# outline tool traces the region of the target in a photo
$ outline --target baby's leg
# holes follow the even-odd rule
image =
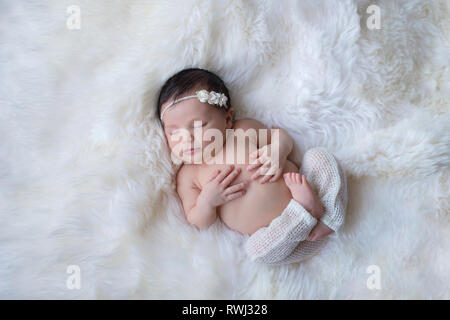
[[[312,227],[316,226],[317,220],[306,211],[302,205],[292,199],[288,206],[282,214],[271,222],[269,226],[257,230],[247,241],[247,253],[252,260],[272,265],[278,265],[302,261],[317,254],[325,244],[326,239],[321,239],[314,241],[305,241]],[[347,200],[346,179],[334,158],[324,148],[314,148],[307,151],[303,157],[302,170],[308,181],[316,190],[325,208],[325,213],[321,218],[331,229],[336,231],[343,224]]]
[[[316,255],[325,245],[328,240],[327,238],[323,238],[315,241],[307,241],[309,240],[302,241],[294,248],[292,252],[283,259],[274,262],[260,261],[265,263],[269,265],[283,265],[300,262],[312,257]]]
[[[327,227],[331,229],[329,233],[338,230],[344,222],[347,204],[347,181],[345,173],[332,154],[322,147],[309,149],[304,155],[301,170],[306,177],[308,181],[317,191],[319,197],[325,209],[325,211],[318,224],[311,233],[315,233],[315,229],[321,229],[316,236],[321,236],[319,232],[326,232]],[[327,226],[326,228],[322,223]]]
[[[280,216],[272,220],[269,226],[260,228],[250,236],[246,243],[246,251],[251,260],[267,264],[275,264],[279,261],[283,260],[293,251],[300,241],[305,240],[317,221],[304,207],[293,199],[291,200]]]
[[[325,212],[310,234],[316,233],[312,238],[318,238],[331,232],[337,231],[344,222],[347,203],[347,183],[345,173],[332,155],[325,149],[320,147],[309,149],[304,155],[301,169],[307,180],[317,191],[322,203],[325,208]],[[323,238],[313,241],[303,241],[285,258],[274,263],[269,263],[272,265],[279,265],[293,263],[302,261],[315,255],[321,250],[326,243],[327,239]],[[329,227],[331,231],[326,231]]]

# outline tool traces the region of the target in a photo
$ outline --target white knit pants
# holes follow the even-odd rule
[[[252,261],[273,265],[279,265],[299,262],[311,257],[318,253],[326,243],[327,237],[314,241],[305,240],[318,221],[296,201],[292,199],[282,213],[267,226],[259,229],[249,237],[246,243],[247,254]],[[301,166],[301,174],[305,175],[309,183],[316,191],[325,209],[324,215],[319,220],[336,232],[344,222],[347,203],[347,180],[344,172],[334,157],[325,149],[321,147],[316,147],[308,150],[304,155]]]

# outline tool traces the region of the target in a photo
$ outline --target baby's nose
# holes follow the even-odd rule
[[[181,137],[182,141],[185,142],[193,141],[194,139],[194,133],[190,131],[185,130],[185,131],[182,132]]]

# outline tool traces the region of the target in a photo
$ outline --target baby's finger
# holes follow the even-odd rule
[[[262,159],[260,155],[259,150],[256,150],[256,151],[250,154],[249,157],[249,162],[250,166],[254,165],[258,165],[262,163],[263,163]]]
[[[249,154],[249,157],[252,158],[257,158],[261,152],[261,149],[258,149],[254,151]]]
[[[253,174],[251,178],[254,180],[258,178],[259,176],[264,174],[268,169],[269,167],[265,165],[262,166]]]
[[[220,172],[220,170],[218,169],[216,170],[215,170],[211,176],[211,177],[208,182],[209,182],[215,179]]]
[[[237,192],[227,195],[226,198],[227,201],[235,199],[240,197],[244,195],[245,194],[245,190],[244,190]]]
[[[280,169],[270,180],[269,182],[274,182],[278,180],[280,178],[283,171]]]
[[[258,161],[257,163],[251,164],[247,166],[247,170],[249,170],[249,171],[259,167],[263,164],[262,163]]]
[[[253,164],[260,162],[258,163],[263,163],[267,161],[269,157],[265,147],[264,147],[257,150],[249,155],[250,163]]]
[[[224,187],[228,186],[239,174],[241,172],[241,168],[237,167],[239,168],[236,168],[232,171],[226,177],[221,183]]]
[[[216,181],[220,183],[231,171],[231,169],[232,171],[234,167],[235,166],[232,165],[228,166],[223,170],[221,172],[216,178]]]
[[[270,164],[270,166],[266,174],[268,174],[272,176],[279,172],[280,171],[281,171],[279,167],[272,165],[272,163],[268,163]]]
[[[273,167],[269,167],[269,168],[264,174],[264,176],[260,181],[261,184],[265,183],[270,180],[277,171],[277,168],[272,166]]]
[[[268,180],[272,178],[272,175],[270,175],[266,173],[265,177],[264,175],[263,177],[259,182],[262,184],[266,183]]]
[[[234,185],[227,188],[224,192],[225,195],[231,194],[241,190],[247,186],[248,184],[247,180],[242,182]]]

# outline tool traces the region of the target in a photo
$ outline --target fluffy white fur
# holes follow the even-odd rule
[[[450,123],[449,100],[450,31],[449,6],[447,0],[324,1],[218,1],[196,0],[170,1],[3,1],[0,6],[0,82],[0,298],[177,299],[272,299],[365,298],[369,299],[408,298],[450,298],[449,178]],[[188,66],[204,67],[218,73],[227,82],[238,117],[253,117],[269,125],[286,127],[296,141],[294,151],[298,161],[309,147],[325,146],[340,160],[348,175],[349,205],[346,223],[339,235],[334,235],[320,255],[306,262],[277,268],[254,264],[244,254],[245,237],[226,228],[220,222],[201,232],[186,224],[174,184],[174,171],[154,112],[158,90],[168,76]],[[381,9],[381,30],[368,30],[366,7],[376,3]],[[81,267],[81,290],[69,290],[66,285],[68,264]],[[81,6],[81,30],[67,30],[68,5]],[[369,265],[380,266],[382,290],[369,290],[367,284]]]

